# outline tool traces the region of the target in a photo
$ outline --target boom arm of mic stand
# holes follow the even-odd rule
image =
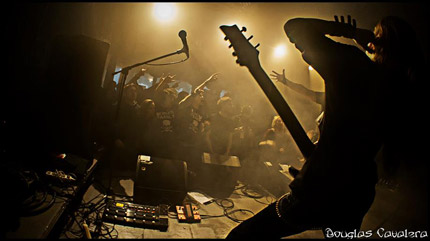
[[[141,65],[147,64],[155,61],[161,59],[177,54],[183,53],[184,51],[184,49],[181,49],[171,53],[152,59],[144,62],[139,63],[129,66],[126,67],[120,70],[113,73],[112,75],[115,75],[121,72],[122,72],[127,69],[128,70],[132,69]]]

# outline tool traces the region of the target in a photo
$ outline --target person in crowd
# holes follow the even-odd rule
[[[200,90],[198,93],[194,93],[190,95],[183,101],[179,103],[178,113],[177,130],[177,136],[178,144],[181,149],[181,155],[188,163],[190,168],[200,161],[202,151],[203,153],[201,144],[204,143],[203,133],[204,129],[204,122],[205,118],[202,112],[201,108],[203,100],[203,94]]]
[[[259,181],[256,177],[258,175],[260,168],[258,168],[259,155],[260,151],[258,148],[258,144],[257,139],[255,132],[254,113],[253,107],[250,105],[245,105],[241,107],[240,115],[235,116],[234,120],[235,126],[237,126],[234,130],[233,138],[232,155],[239,157],[241,167],[239,171],[240,175],[239,179],[249,184]]]
[[[235,126],[233,118],[233,106],[232,101],[230,97],[221,97],[217,103],[217,104],[219,110],[216,115],[210,118],[210,125],[209,129],[206,133],[206,142],[210,152],[222,155],[229,156],[231,153],[232,144],[233,140],[233,134]]]
[[[256,141],[256,137],[254,131],[254,127],[255,125],[253,121],[253,109],[251,105],[246,105],[241,107],[241,110],[239,115],[235,117],[235,122],[237,123],[238,127],[235,128],[233,140],[233,144],[236,144],[234,149],[240,159],[244,160],[253,153],[257,146]]]
[[[209,118],[210,125],[208,126],[205,135],[206,145],[206,151],[210,154],[210,158],[216,161],[226,160],[235,154],[232,153],[233,143],[233,136],[236,125],[233,119],[234,116],[232,99],[229,97],[222,97],[217,101],[218,112]],[[208,168],[206,174],[212,178],[211,184],[216,188],[222,187],[231,188],[235,186],[236,182],[233,178],[234,168],[221,166],[215,164]],[[212,173],[218,173],[215,177]]]
[[[172,82],[174,76],[168,75],[160,80],[161,83],[156,87],[155,92],[154,98],[155,106],[155,115],[156,121],[154,135],[154,153],[160,157],[171,158],[175,159],[178,148],[176,144],[176,133],[177,111],[178,106],[177,97],[177,93],[176,89],[168,87],[167,83]]]
[[[204,106],[203,110],[204,110],[206,116],[212,116],[217,114],[218,110],[217,103],[220,98],[221,93],[222,91],[222,87],[218,81],[210,83],[206,85],[208,89],[205,89],[204,94],[204,101],[203,106]]]
[[[241,223],[228,234],[227,238],[279,238],[316,228],[348,232],[359,230],[364,216],[370,208],[375,196],[375,186],[377,179],[375,156],[383,144],[388,143],[390,138],[388,132],[392,130],[392,112],[400,103],[396,96],[401,90],[408,94],[407,90],[414,85],[421,61],[419,45],[413,30],[406,22],[399,18],[391,16],[383,18],[376,26],[374,32],[356,27],[355,21],[349,15],[347,23],[342,16],[340,22],[336,16],[334,21],[306,18],[297,18],[289,20],[284,26],[285,32],[290,40],[302,54],[303,59],[315,69],[324,79],[326,95],[324,117],[321,128],[321,136],[313,151],[296,177],[289,185],[291,190],[251,218]],[[360,48],[334,41],[325,35],[344,37],[354,39]],[[350,132],[351,127],[357,128],[352,137]]]
[[[149,93],[146,88],[145,86],[139,85],[138,80],[142,77],[147,73],[147,69],[142,68],[126,83],[129,84],[134,84],[136,88],[137,95],[136,100],[139,103],[141,103],[146,99],[150,98]]]
[[[154,145],[154,132],[156,124],[156,113],[155,102],[151,99],[145,99],[141,104],[139,120],[139,125],[137,131],[139,134],[138,141],[139,141],[138,145],[138,149],[140,153],[151,156],[155,148]]]
[[[291,164],[291,162],[297,159],[300,154],[296,145],[280,116],[274,116],[272,121],[271,128],[267,129],[265,133],[261,142],[259,142],[260,157],[268,161],[275,163],[280,163],[284,164],[287,163]]]
[[[275,116],[272,121],[271,128],[268,129],[265,133],[263,138],[263,142],[259,145],[266,145],[273,146],[273,148],[275,152],[280,154],[285,153],[289,139],[289,133],[285,125],[280,116]]]
[[[136,141],[136,133],[135,131],[138,125],[138,115],[140,111],[141,106],[137,103],[137,88],[135,84],[129,84],[124,87],[124,94],[122,104],[120,111],[118,125],[119,125],[119,129],[117,133],[117,137],[123,142],[125,141],[131,144],[135,145]]]
[[[183,90],[182,91],[178,93],[178,103],[185,99],[189,94],[189,93]]]
[[[137,88],[135,84],[129,84],[124,87],[123,101],[121,102],[121,106],[118,119],[116,125],[115,146],[116,152],[116,163],[119,168],[128,169],[132,168],[134,164],[134,156],[137,155],[138,141],[138,136],[139,118],[140,106],[137,101]]]
[[[207,118],[202,110],[204,98],[204,87],[209,83],[216,80],[219,74],[215,73],[194,89],[192,92],[179,102],[177,131],[178,143],[181,148],[181,153],[190,165],[190,168],[196,168],[201,161],[201,156],[203,152],[203,148],[202,143],[204,143],[204,122]]]
[[[325,92],[315,91],[311,90],[300,84],[294,82],[286,78],[285,70],[284,68],[281,74],[273,70],[270,75],[272,79],[278,82],[283,84],[289,88],[302,95],[321,106],[321,112],[315,121],[316,125],[316,128],[308,131],[307,133],[312,142],[315,143],[318,141],[320,132],[320,125],[322,121],[324,116],[325,102]],[[298,174],[299,170],[292,165],[290,165],[289,170],[290,174],[294,177]],[[304,162],[304,158],[301,158],[300,161]]]

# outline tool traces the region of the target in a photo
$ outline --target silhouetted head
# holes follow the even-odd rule
[[[223,97],[218,100],[217,104],[219,112],[223,113],[227,115],[232,115],[233,113],[233,106],[232,99],[229,97]]]
[[[146,99],[142,102],[141,107],[142,114],[146,117],[150,117],[155,116],[155,104],[153,100],[151,99]]]
[[[372,60],[377,63],[385,65],[391,68],[400,69],[404,69],[407,71],[410,78],[418,65],[422,64],[424,60],[418,39],[414,30],[407,22],[398,17],[393,16],[389,16],[382,19],[376,26],[374,30],[375,38],[376,40],[372,47],[375,52]]]
[[[162,95],[161,106],[164,108],[172,108],[174,105],[177,97],[177,93],[176,89],[172,88],[165,88],[161,94]]]
[[[178,101],[181,101],[182,100],[189,95],[188,92],[184,91],[182,91],[178,93]]]
[[[132,104],[135,100],[136,102],[137,96],[137,87],[133,84],[129,84],[124,87],[124,97],[125,103],[130,104]]]
[[[253,109],[251,105],[244,105],[246,106],[242,106],[241,111],[241,115],[242,121],[249,121],[251,118],[253,114]]]
[[[199,109],[202,104],[202,103],[204,99],[203,91],[199,91],[197,94],[193,95],[192,96],[192,101],[191,103],[194,108]]]
[[[277,132],[281,132],[286,131],[286,129],[285,125],[280,116],[275,116],[272,121],[272,128]]]

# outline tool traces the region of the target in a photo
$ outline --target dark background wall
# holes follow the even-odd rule
[[[222,75],[218,83],[226,89],[232,91],[241,104],[248,103],[253,105],[263,124],[269,122],[274,111],[260,89],[247,70],[236,65],[226,42],[222,40],[224,36],[218,28],[223,24],[235,24],[249,28],[246,36],[254,35],[252,44],[262,43],[259,48],[261,65],[268,71],[286,69],[287,77],[314,89],[322,91],[321,79],[311,79],[307,66],[301,58],[299,53],[288,40],[283,30],[283,24],[289,19],[295,17],[314,17],[333,20],[333,15],[351,15],[356,18],[358,27],[373,29],[378,20],[387,15],[396,15],[408,20],[417,32],[423,48],[423,52],[428,63],[428,24],[425,5],[419,2],[397,3],[323,3],[177,3],[178,9],[177,20],[167,24],[161,24],[155,21],[152,15],[153,3],[143,3],[39,2],[10,2],[5,5],[2,20],[4,30],[3,39],[6,63],[3,67],[2,94],[2,112],[3,118],[2,129],[13,137],[2,139],[2,145],[14,146],[24,144],[28,147],[34,146],[37,150],[43,142],[37,140],[45,135],[46,119],[42,114],[46,104],[43,91],[46,87],[46,75],[49,67],[50,50],[56,35],[83,35],[110,44],[106,59],[106,68],[101,79],[94,80],[101,86],[104,81],[109,81],[116,66],[126,66],[172,52],[183,47],[177,34],[182,29],[187,30],[191,59],[181,64],[162,67],[148,67],[149,73],[156,77],[166,73],[176,74],[178,79],[197,85],[215,71]],[[284,93],[307,130],[313,127],[313,120],[319,113],[320,109],[294,93],[284,89]],[[286,43],[288,55],[287,59],[274,59],[271,54],[278,43]],[[168,61],[180,60],[184,56],[176,56]],[[64,66],[65,75],[69,74]]]

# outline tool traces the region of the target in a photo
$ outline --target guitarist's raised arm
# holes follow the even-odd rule
[[[373,52],[369,45],[369,44],[375,40],[373,32],[365,29],[356,28],[355,19],[351,23],[351,18],[349,15],[347,24],[341,15],[341,22],[335,15],[335,21],[328,21],[319,19],[305,18],[297,18],[287,21],[284,26],[284,30],[291,42],[295,44],[296,48],[300,50],[304,59],[307,63],[312,64],[312,58],[325,53],[323,52],[331,52],[336,51],[335,43],[337,43],[324,35],[326,35],[351,38],[365,50],[369,52]],[[316,56],[312,56],[311,53],[316,53]]]
[[[299,18],[288,21],[285,25],[285,30],[289,38],[301,52],[305,61],[311,64],[314,69],[318,71],[324,81],[327,99],[325,115],[320,139],[314,151],[307,159],[298,175],[289,185],[291,192],[284,195],[251,218],[241,223],[230,232],[226,239],[277,239],[299,233],[317,227],[325,232],[335,230],[340,233],[354,233],[350,230],[360,230],[363,221],[375,198],[375,187],[378,180],[375,159],[386,135],[384,131],[390,123],[386,115],[391,113],[408,98],[400,100],[395,94],[397,89],[408,95],[404,87],[411,79],[407,78],[412,67],[417,68],[423,59],[415,32],[408,23],[398,17],[390,16],[382,19],[375,27],[375,37],[365,30],[353,31],[355,24],[348,18],[348,24],[321,20]],[[275,108],[283,119],[297,143],[305,144],[300,146],[303,153],[307,153],[308,148],[298,122],[288,108],[276,91],[273,91],[272,81],[268,79],[258,62],[253,60],[259,55],[243,36],[236,26],[221,26],[232,46],[238,58],[237,63],[247,66]],[[372,59],[356,47],[331,40],[326,35],[351,37],[363,46],[374,48],[375,54]],[[352,139],[348,134],[351,127],[357,127]],[[410,130],[411,125],[406,121],[397,121]]]

